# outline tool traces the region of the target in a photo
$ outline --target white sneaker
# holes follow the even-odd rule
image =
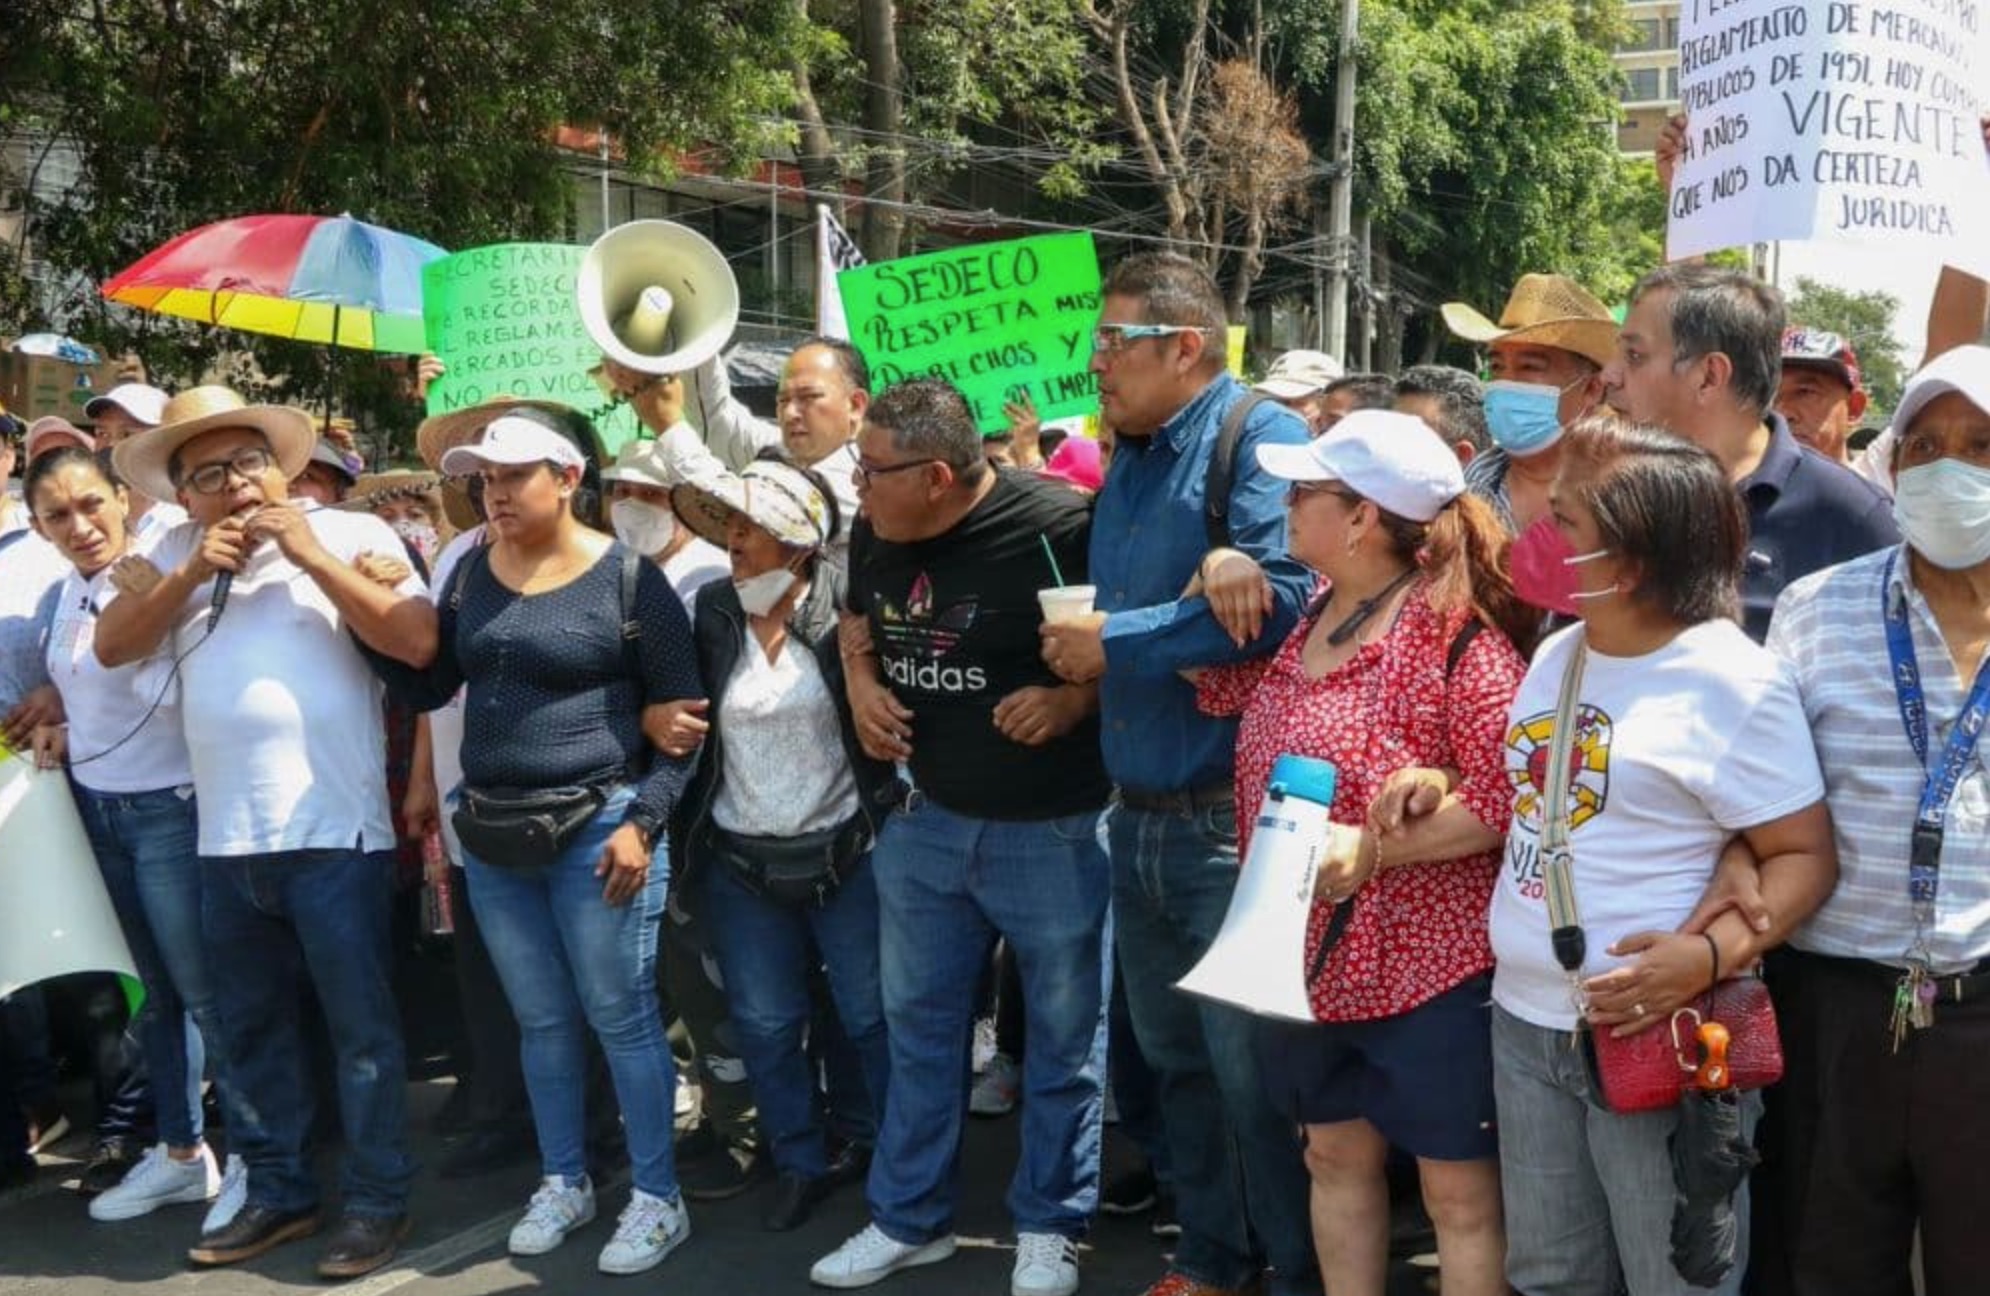
[[[231,1224],[246,1202],[248,1175],[245,1162],[238,1154],[229,1154],[224,1163],[219,1190],[203,1222],[202,1236],[217,1232]]]
[[[1019,1232],[1011,1285],[1011,1296],[1072,1296],[1079,1288],[1078,1249],[1075,1240],[1056,1234]]]
[[[509,1233],[507,1250],[513,1255],[541,1255],[552,1251],[562,1243],[567,1234],[591,1221],[595,1215],[595,1197],[589,1180],[584,1174],[577,1182],[569,1182],[558,1176],[545,1177],[530,1200],[525,1214]]]
[[[118,1184],[90,1200],[89,1217],[100,1222],[122,1221],[145,1216],[162,1205],[208,1201],[219,1192],[220,1176],[211,1151],[203,1144],[197,1156],[184,1162],[172,1159],[163,1143],[152,1146]]]
[[[975,1116],[996,1117],[1007,1115],[1015,1109],[1019,1094],[1020,1075],[1017,1063],[1004,1053],[996,1053],[985,1068],[975,1079],[971,1089],[969,1107],[970,1113]]]
[[[681,1197],[666,1200],[636,1189],[620,1217],[614,1235],[600,1253],[597,1266],[602,1273],[624,1275],[641,1273],[657,1265],[690,1236],[690,1225]]]
[[[947,1235],[924,1244],[912,1244],[895,1241],[873,1223],[812,1266],[809,1280],[816,1285],[840,1289],[852,1289],[871,1285],[899,1270],[936,1263],[952,1256],[956,1249],[956,1237]]]

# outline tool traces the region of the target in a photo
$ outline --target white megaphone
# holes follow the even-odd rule
[[[649,374],[674,374],[689,371],[718,353],[734,335],[739,313],[738,285],[723,254],[708,240],[685,225],[659,219],[630,222],[605,232],[586,251],[576,277],[577,305],[586,332],[605,356],[629,368]]]
[[[29,757],[11,753],[0,743],[0,1000],[27,985],[75,972],[104,971],[136,977],[135,966],[64,774],[36,769]]]
[[[1331,838],[1329,814],[1338,775],[1333,763],[1286,753],[1274,763],[1263,806],[1252,828],[1250,849],[1221,928],[1204,957],[1175,985],[1178,990],[1238,1007],[1257,1015],[1300,1022],[1314,1021],[1305,980],[1305,945],[1316,874]]]

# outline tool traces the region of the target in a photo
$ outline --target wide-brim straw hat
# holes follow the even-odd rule
[[[794,548],[820,549],[831,539],[831,502],[817,480],[784,462],[764,459],[751,462],[738,475],[680,484],[671,491],[671,509],[697,536],[723,548],[728,544],[727,534],[733,517],[743,515],[783,544]]]
[[[224,386],[200,386],[178,393],[166,403],[159,426],[135,434],[117,445],[112,452],[113,467],[124,481],[152,499],[171,500],[178,492],[170,470],[174,455],[190,441],[216,430],[244,428],[262,433],[284,477],[295,478],[309,463],[318,437],[310,414],[289,405],[249,405],[240,394]]]
[[[501,413],[522,408],[533,408],[554,414],[570,413],[569,407],[561,403],[507,396],[498,396],[478,404],[425,419],[416,430],[417,451],[425,465],[439,471],[442,457],[450,449],[478,441],[485,427]]]
[[[1509,341],[1567,350],[1603,366],[1615,359],[1619,326],[1608,308],[1573,279],[1557,274],[1528,274],[1517,282],[1496,324],[1467,303],[1451,302],[1441,307],[1442,317],[1453,334],[1474,343]]]

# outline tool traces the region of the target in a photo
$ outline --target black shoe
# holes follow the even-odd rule
[[[530,1130],[501,1127],[472,1132],[450,1151],[440,1164],[438,1172],[442,1179],[459,1179],[477,1177],[529,1160],[536,1152],[536,1139]]]
[[[781,1171],[773,1186],[762,1218],[764,1229],[774,1232],[792,1231],[806,1221],[815,1205],[827,1196],[832,1187],[825,1177],[810,1177],[791,1171]]]
[[[1157,1191],[1150,1228],[1152,1236],[1169,1238],[1182,1236],[1182,1228],[1177,1212],[1175,1199],[1173,1193],[1164,1189]]]
[[[738,1197],[769,1176],[771,1169],[764,1154],[727,1148],[724,1153],[684,1169],[679,1175],[680,1187],[685,1198],[697,1201],[720,1201]]]
[[[708,1158],[720,1150],[721,1144],[713,1126],[708,1120],[676,1135],[674,1151],[675,1164],[679,1167]]]
[[[471,1110],[469,1085],[460,1079],[453,1086],[442,1104],[431,1118],[429,1123],[431,1132],[439,1137],[455,1137],[473,1132],[474,1120]]]
[[[121,1135],[109,1135],[97,1139],[91,1158],[81,1173],[78,1188],[79,1193],[86,1197],[93,1197],[118,1185],[141,1158],[145,1149],[136,1145],[135,1141]]]
[[[1143,1166],[1136,1170],[1123,1171],[1105,1184],[1100,1193],[1098,1210],[1105,1215],[1126,1216],[1142,1214],[1154,1208],[1157,1200],[1157,1179],[1150,1168]]]
[[[826,1171],[823,1177],[826,1192],[848,1184],[861,1184],[866,1180],[872,1161],[873,1149],[871,1145],[848,1140],[831,1143]]]
[[[345,1279],[367,1274],[389,1263],[397,1253],[399,1243],[409,1233],[410,1221],[405,1214],[390,1216],[368,1216],[346,1215],[342,1217],[317,1265],[317,1274],[324,1278]]]
[[[285,1212],[251,1204],[244,1206],[226,1226],[202,1235],[199,1242],[187,1252],[189,1260],[196,1265],[211,1266],[232,1264],[258,1256],[287,1241],[310,1236],[319,1230],[320,1220],[315,1208]]]

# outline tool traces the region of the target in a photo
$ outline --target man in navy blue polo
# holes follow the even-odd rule
[[[1096,504],[1089,561],[1099,609],[1090,619],[1044,626],[1044,658],[1066,680],[1101,678],[1102,744],[1107,770],[1120,790],[1110,829],[1118,958],[1136,1038],[1156,1076],[1182,1234],[1172,1269],[1149,1289],[1149,1296],[1216,1296],[1253,1287],[1268,1262],[1275,1296],[1320,1291],[1308,1216],[1308,1188],[1295,1131],[1273,1113],[1260,1082],[1250,1017],[1237,1009],[1191,999],[1172,987],[1206,952],[1227,910],[1239,866],[1233,788],[1235,721],[1204,717],[1181,670],[1264,654],[1290,633],[1312,580],[1285,552],[1283,486],[1257,469],[1257,445],[1307,442],[1305,422],[1269,400],[1249,411],[1236,452],[1227,519],[1228,540],[1263,566],[1273,587],[1272,607],[1255,639],[1237,644],[1215,621],[1204,598],[1180,596],[1209,554],[1203,499],[1211,455],[1225,416],[1247,392],[1224,371],[1225,313],[1217,287],[1203,268],[1176,254],[1142,254],[1118,263],[1106,281],[1092,364],[1100,387],[1102,420],[1117,434],[1114,462]]]
[[[1702,264],[1679,264],[1658,269],[1639,282],[1620,335],[1618,357],[1604,371],[1610,405],[1633,420],[1659,425],[1698,444],[1719,459],[1742,495],[1751,524],[1743,587],[1746,630],[1758,642],[1765,638],[1774,601],[1786,585],[1804,576],[1899,541],[1889,501],[1883,493],[1839,463],[1797,443],[1783,417],[1770,409],[1778,391],[1785,312],[1779,292],[1751,276]]]

